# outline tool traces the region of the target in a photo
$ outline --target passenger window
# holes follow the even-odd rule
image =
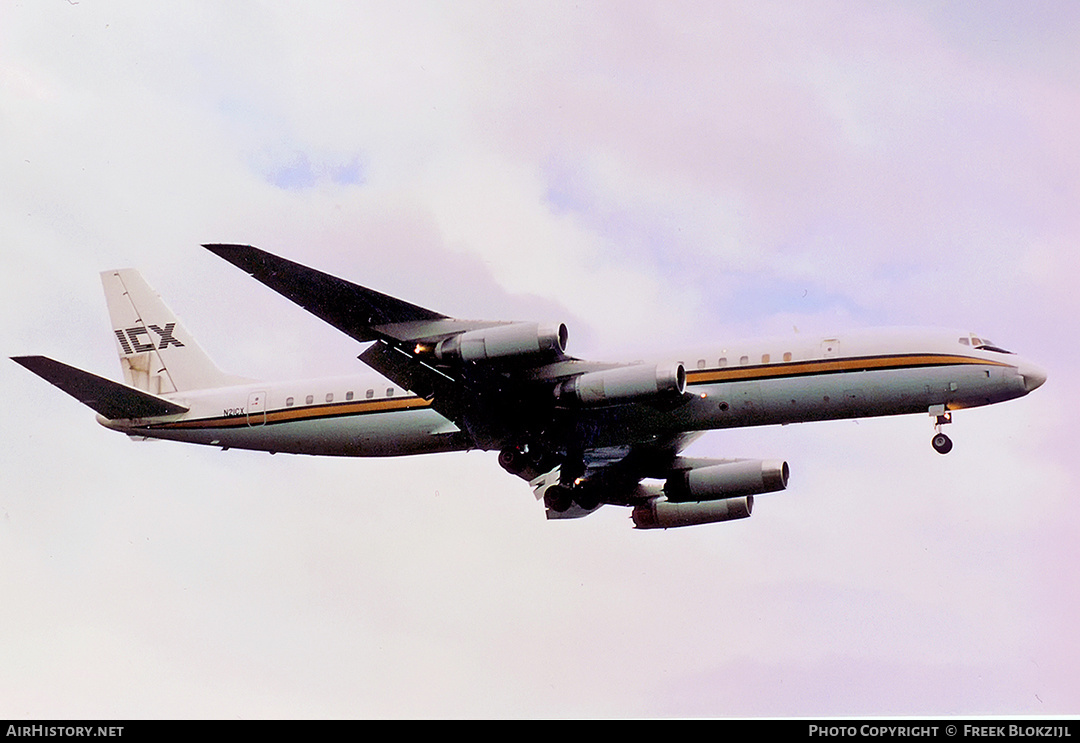
[[[372,389],[368,389],[365,395],[367,399],[369,399],[373,398],[374,394],[374,390]]]
[[[390,387],[392,388],[387,388],[386,392],[386,396],[388,397],[392,397],[394,393],[394,388]]]
[[[333,393],[327,393],[325,399],[327,403],[332,402],[333,400]]]
[[[697,368],[700,369],[704,369],[706,365],[706,363],[705,359],[700,359],[697,363]]]
[[[792,359],[792,353],[790,352],[785,352],[783,355],[783,360],[786,362],[790,362]]]
[[[348,402],[349,401],[353,400],[354,396],[354,392],[350,390],[346,392],[345,398]]]
[[[740,357],[740,365],[747,365],[749,362],[749,357],[744,355]]]
[[[763,364],[765,364],[770,363],[770,354],[763,354],[761,360]]]
[[[726,367],[728,362],[726,357],[721,357],[718,361],[718,366],[722,367]]]
[[[294,398],[290,396],[286,400],[286,407],[290,407],[294,405]]]
[[[307,395],[306,398],[306,404],[310,404],[309,405],[313,403],[313,395]]]

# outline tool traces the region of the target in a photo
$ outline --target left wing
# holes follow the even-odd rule
[[[657,488],[640,484],[643,479],[665,479],[679,460],[678,454],[702,434],[695,432],[678,434],[661,440],[636,444],[590,448],[582,451],[580,475],[576,475],[571,483],[563,482],[561,467],[530,480],[536,498],[544,500],[548,519],[580,518],[604,504],[631,506],[643,505],[662,494]]]
[[[681,433],[667,439],[621,447],[597,448],[586,452],[584,474],[570,485],[559,478],[557,469],[532,481],[537,500],[543,498],[548,519],[580,518],[607,503],[632,507],[632,517],[635,527],[641,529],[669,528],[718,522],[750,517],[753,507],[754,495],[786,489],[789,468],[785,462],[739,459],[721,460],[683,457],[678,454],[701,433]]]

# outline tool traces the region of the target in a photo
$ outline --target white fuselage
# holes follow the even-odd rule
[[[643,402],[582,411],[583,418],[595,420],[603,436],[588,443],[595,446],[629,444],[674,432],[928,412],[979,406],[1023,396],[1043,382],[1045,373],[1011,353],[977,348],[979,339],[953,331],[900,330],[864,332],[824,338],[790,337],[668,355],[664,361],[679,361],[686,368],[688,402],[668,409]],[[376,375],[276,383],[254,383],[164,396],[189,408],[184,414],[161,418],[126,420],[98,419],[107,427],[134,435],[234,448],[338,456],[391,456],[467,449],[474,445],[471,438],[422,399]]]

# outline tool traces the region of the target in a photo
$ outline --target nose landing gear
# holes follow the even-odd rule
[[[932,446],[939,454],[947,454],[952,449],[953,444],[950,438],[946,435],[942,433],[936,433],[932,439]]]
[[[947,435],[941,432],[941,427],[946,424],[951,423],[951,412],[947,411],[944,405],[930,406],[929,414],[936,419],[934,427],[935,433],[932,439],[931,443],[934,450],[943,455],[949,453],[953,447],[953,443]]]

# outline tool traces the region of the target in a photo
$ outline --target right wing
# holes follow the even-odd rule
[[[441,339],[467,330],[495,325],[499,323],[464,323],[441,314],[288,260],[251,246],[228,244],[205,244],[205,248],[241,269],[262,283],[348,335],[361,342],[379,340],[400,342]]]
[[[210,244],[203,246],[358,341],[377,341],[359,357],[363,362],[396,383],[431,401],[431,407],[467,432],[479,448],[500,449],[509,441],[539,436],[539,428],[549,428],[554,406],[552,392],[560,374],[551,367],[570,360],[563,354],[566,327],[560,326],[552,333],[535,324],[457,320],[271,254],[254,247],[242,245]],[[568,372],[571,376],[585,370],[577,368]],[[548,374],[536,373],[542,367]]]

